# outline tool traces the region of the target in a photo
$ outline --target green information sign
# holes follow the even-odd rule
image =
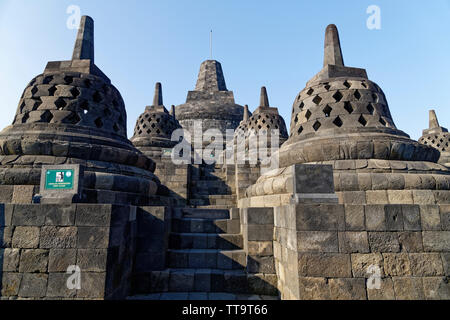
[[[73,189],[74,185],[74,169],[46,169],[45,184],[45,189],[52,190],[68,190]]]

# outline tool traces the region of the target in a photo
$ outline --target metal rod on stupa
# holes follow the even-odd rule
[[[436,115],[435,110],[430,110],[429,113],[429,129],[438,128],[440,127],[439,122]]]
[[[153,106],[159,106],[163,105],[162,91],[161,84],[160,82],[157,82],[155,86],[155,90],[153,102]]]
[[[171,109],[170,113],[172,116],[172,117],[176,119],[175,110],[175,105],[171,105]]]
[[[269,107],[269,102],[266,87],[262,86],[264,87],[261,87],[260,100],[260,106],[265,107]]]
[[[343,57],[340,42],[339,35],[337,27],[333,24],[329,24],[326,29],[324,49],[324,67],[331,65],[344,66]]]
[[[75,44],[73,52],[72,60],[90,59],[92,64],[94,61],[94,21],[91,17],[87,16],[82,16],[81,19]]]

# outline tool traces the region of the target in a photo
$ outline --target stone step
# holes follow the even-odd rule
[[[152,271],[139,281],[135,287],[135,294],[169,293],[178,292],[221,292],[241,294],[252,294],[277,296],[278,292],[275,281],[276,277],[272,277],[272,280],[262,275],[249,274],[242,270],[223,270],[212,268],[194,268],[190,269],[180,268],[170,268],[160,271]]]
[[[246,264],[246,254],[244,250],[231,250],[209,249],[168,249],[168,264],[169,268],[205,268],[226,270],[241,269],[245,268]]]
[[[205,209],[230,209],[237,206],[234,204],[232,205],[200,205],[196,206],[196,208]]]
[[[219,219],[228,219],[230,218],[230,214],[229,210],[225,209],[208,209],[188,208],[183,208],[182,211],[183,216],[187,218],[198,218]]]
[[[244,301],[257,300],[279,300],[278,296],[259,295],[247,294],[243,294],[237,293],[237,294],[222,292],[165,292],[163,293],[155,293],[144,295],[136,295],[127,297],[127,300],[240,300]]]
[[[221,188],[225,188],[229,187],[224,183],[226,182],[219,180],[193,180],[191,185],[197,188],[203,188],[201,187],[208,188],[218,188],[223,187]]]
[[[240,220],[220,219],[192,218],[184,218],[172,218],[172,232],[179,233],[217,233],[240,234]]]
[[[233,205],[236,203],[235,202],[234,198],[211,198],[211,196],[204,196],[200,195],[200,199],[198,194],[196,196],[188,200],[191,205],[197,205],[195,206],[202,205]]]
[[[243,247],[243,239],[242,235],[238,234],[224,234],[202,233],[172,233],[170,236],[169,247],[173,249],[215,249],[234,250],[239,249],[240,251]]]

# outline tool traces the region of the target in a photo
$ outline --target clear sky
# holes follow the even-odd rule
[[[163,0],[140,1],[64,0],[0,0],[0,129],[12,122],[20,96],[27,83],[35,76],[43,72],[47,61],[70,60],[77,30],[67,28],[66,22],[70,15],[66,12],[69,5],[79,5],[82,14],[89,15],[95,20],[95,45],[96,63],[110,78],[124,98],[128,117],[128,132],[131,137],[137,117],[152,101],[155,82],[161,81],[166,108],[185,102],[187,91],[194,89],[200,63],[209,58],[209,31],[213,29],[213,58],[221,62],[228,89],[234,91],[236,103],[249,105],[251,112],[258,106],[260,86],[266,85],[271,106],[277,107],[289,126],[292,102],[305,83],[322,68],[324,31],[328,24],[335,23],[339,29],[345,64],[349,66],[366,68],[370,79],[379,84],[386,94],[394,120],[398,128],[418,139],[423,129],[428,128],[428,110],[434,107],[442,126],[450,127],[450,0],[415,1],[397,0],[323,0],[317,1],[211,0],[171,1]],[[369,16],[366,12],[369,5],[377,5],[381,10],[381,30],[369,30],[365,24]]]

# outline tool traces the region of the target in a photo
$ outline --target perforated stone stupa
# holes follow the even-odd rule
[[[186,103],[175,107],[176,116],[183,128],[193,134],[194,121],[197,120],[201,121],[203,131],[213,128],[218,128],[223,134],[228,129],[236,129],[243,118],[244,107],[235,103],[233,92],[227,90],[221,64],[215,60],[206,60],[201,64],[196,86],[194,91],[189,91],[187,97]]]
[[[11,190],[7,197],[14,192],[13,185],[19,193],[19,184],[22,195],[16,201],[31,202],[32,196],[38,192],[41,164],[80,164],[86,167],[83,202],[146,202],[149,196],[155,193],[159,182],[153,172],[155,168],[154,162],[136,149],[127,138],[125,104],[119,92],[112,84],[110,80],[94,63],[94,21],[89,17],[83,15],[74,49],[72,60],[48,62],[43,74],[36,76],[26,87],[20,100],[13,123],[0,133],[0,181],[2,188]]]
[[[420,143],[430,146],[434,148],[440,152],[440,157],[438,162],[447,166],[450,167],[450,134],[447,129],[439,125],[438,119],[434,110],[430,110],[429,115],[429,128],[424,130],[422,136],[419,140]]]

